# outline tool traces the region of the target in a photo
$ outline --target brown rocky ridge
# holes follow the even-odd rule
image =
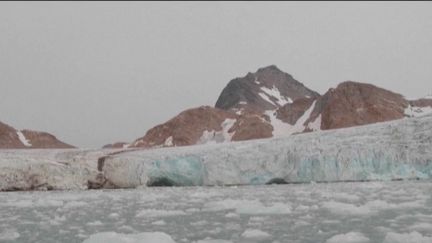
[[[204,106],[184,111],[168,121],[151,129],[142,137],[133,142],[128,146],[144,148],[165,147],[236,141],[285,136],[305,132],[342,128],[400,119],[432,112],[432,98],[426,98],[415,100],[407,100],[401,95],[371,84],[350,81],[342,82],[335,88],[331,88],[322,96],[318,93],[308,88],[288,74],[273,65],[259,69],[254,73],[248,73],[245,77],[232,79],[221,93],[214,107]]]
[[[74,146],[65,143],[59,140],[54,136],[48,133],[28,130],[18,130],[4,123],[0,122],[0,149],[37,149],[54,148],[63,149],[70,148],[74,148]]]

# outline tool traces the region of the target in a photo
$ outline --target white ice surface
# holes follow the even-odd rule
[[[243,232],[241,236],[244,238],[251,239],[257,239],[262,240],[267,238],[271,238],[271,235],[263,231],[256,229],[248,229],[244,232]]]
[[[426,115],[432,114],[432,107],[428,106],[424,107],[417,107],[409,105],[406,109],[405,108],[404,114],[409,117],[418,117]]]
[[[97,233],[91,236],[82,243],[175,243],[170,236],[164,233],[158,232],[150,232],[134,234],[121,234],[113,232],[104,232],[100,233]]]
[[[431,243],[432,241],[432,237],[427,237],[415,231],[414,232],[406,233],[399,233],[391,232],[387,234],[384,240],[384,243]]]
[[[356,232],[348,232],[350,233],[336,235],[327,240],[326,243],[368,243],[370,242],[369,238],[365,237],[362,233]]]
[[[367,238],[372,243],[407,243],[414,242],[422,243],[431,242],[432,232],[428,227],[432,222],[432,181],[369,182],[341,183],[316,183],[288,185],[221,187],[181,187],[149,188],[129,190],[58,191],[42,192],[0,192],[0,243],[29,242],[42,242],[46,243],[65,242],[146,242],[205,242],[209,243],[224,242],[240,243],[329,242],[366,242]],[[368,208],[371,213],[366,214],[338,211],[328,207],[327,202],[361,208]]]
[[[86,189],[89,180],[94,180],[98,173],[97,168],[98,162],[98,158],[113,152],[120,151],[116,149],[84,150],[78,149],[33,149],[29,150],[0,150],[0,191],[4,190],[23,189],[29,190],[33,187],[46,190],[49,185],[54,189]]]

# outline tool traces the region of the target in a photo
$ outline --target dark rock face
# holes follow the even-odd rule
[[[0,149],[18,149],[31,148],[35,149],[52,148],[74,148],[74,147],[59,140],[54,136],[48,133],[26,130],[19,131],[12,127],[0,122]],[[22,135],[28,142],[28,144],[24,144],[19,137],[18,133],[22,134]]]
[[[307,98],[301,98],[296,100],[291,104],[287,104],[277,110],[277,118],[289,124],[294,125],[298,120],[313,103],[315,99]]]
[[[157,126],[149,130],[144,137],[138,139],[130,145],[133,147],[145,147],[143,148],[160,147],[183,146],[198,144],[207,142],[202,140],[204,135],[207,133],[208,139],[220,142],[248,140],[249,139],[266,138],[272,136],[272,126],[261,116],[254,114],[246,114],[240,115],[220,109],[207,106],[187,110],[181,113],[167,122]],[[227,120],[232,123],[224,125]],[[231,138],[226,138],[230,134]]]
[[[336,89],[330,89],[322,98],[318,99],[313,115],[322,114],[322,120],[321,129],[332,129],[349,127],[387,121],[404,118],[404,109],[408,106],[408,102],[404,99],[402,95],[380,88],[370,84],[347,81],[338,85]]]
[[[241,115],[231,129],[235,133],[232,137],[232,141],[242,141],[247,140],[264,138],[268,138],[272,137],[273,126],[262,116],[250,114],[248,115]]]
[[[226,110],[233,109],[243,109],[256,111],[273,110],[300,98],[316,98],[320,96],[318,93],[309,89],[290,75],[278,69],[276,66],[272,65],[261,69],[254,73],[249,73],[244,77],[231,80],[225,88],[224,88],[217,101],[215,107]]]
[[[32,145],[31,148],[37,148],[41,149],[48,148],[56,148],[61,149],[76,148],[73,146],[65,143],[59,140],[54,136],[51,134],[45,132],[41,132],[28,130],[23,130],[22,132],[26,138],[30,141],[31,145]]]
[[[21,143],[17,134],[16,130],[8,125],[1,122],[0,123],[0,148],[8,149],[11,148],[25,148],[25,146]]]
[[[160,146],[164,147],[177,146],[183,146],[196,144],[198,142],[204,131],[213,131],[217,132],[223,130],[221,125],[226,118],[236,119],[236,114],[219,109],[207,106],[202,106],[202,107],[191,109],[184,111],[164,124],[159,125],[149,130],[144,137],[137,139],[130,147],[153,147]]]

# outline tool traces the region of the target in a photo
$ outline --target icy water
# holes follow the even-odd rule
[[[232,187],[147,188],[131,190],[32,192],[10,192],[0,193],[0,242],[105,242],[239,242],[363,242],[432,242],[432,181],[401,181],[399,182],[377,182],[283,185]]]

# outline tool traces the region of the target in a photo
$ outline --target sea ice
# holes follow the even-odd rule
[[[345,238],[338,242],[350,242],[346,240],[356,232],[360,233],[371,242],[383,242],[387,237],[387,242],[431,242],[432,202],[431,198],[432,184],[430,180],[418,181],[328,183],[224,187],[147,187],[131,190],[66,191],[44,192],[0,192],[0,243],[27,242],[81,242],[97,238],[99,232],[105,243],[109,243],[109,237],[120,242],[128,240],[147,242],[137,236],[142,232],[162,232],[170,237],[168,242],[185,243],[216,240],[239,243],[264,242],[325,242],[331,239]],[[252,230],[257,230],[267,233],[270,237],[263,240],[255,238],[245,238],[241,235]],[[70,207],[79,203],[81,207]],[[348,212],[353,207],[355,212]]]
[[[134,234],[123,234],[112,232],[104,232],[98,233],[92,235],[82,243],[140,243],[144,242],[155,243],[175,243],[172,238],[168,235],[164,233],[158,232],[150,232]]]
[[[432,237],[426,237],[419,233],[415,231],[414,232],[406,233],[397,233],[393,232],[387,233],[387,234],[384,240],[384,243],[431,243],[432,241]]]
[[[342,243],[340,242],[347,243],[368,243],[370,242],[369,238],[365,237],[362,233],[356,232],[348,232],[350,233],[336,235],[327,240],[326,243]]]
[[[271,235],[263,231],[256,229],[247,229],[247,230],[243,232],[241,236],[244,238],[253,239],[257,239],[261,240],[263,239],[270,238],[271,236]]]

